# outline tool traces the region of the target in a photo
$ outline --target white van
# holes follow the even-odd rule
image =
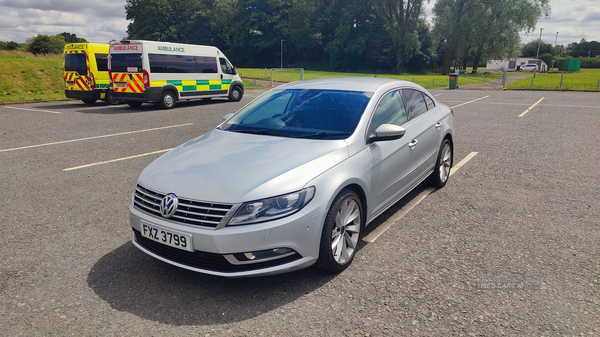
[[[126,40],[118,43],[111,43],[109,53],[109,76],[114,99],[126,101],[131,107],[139,107],[145,102],[153,102],[163,108],[169,109],[174,107],[179,100],[202,99],[210,99],[216,97],[227,97],[231,101],[240,101],[244,93],[243,83],[236,70],[221,51],[217,47],[136,40]]]

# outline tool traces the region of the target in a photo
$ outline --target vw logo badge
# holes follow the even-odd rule
[[[171,193],[165,196],[162,200],[160,204],[160,211],[161,215],[165,218],[169,218],[174,215],[177,209],[178,203],[178,198],[175,194]]]

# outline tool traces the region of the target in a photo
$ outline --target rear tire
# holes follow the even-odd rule
[[[120,100],[114,99],[113,97],[113,93],[109,91],[106,93],[105,100],[106,104],[111,105],[115,105],[120,103]]]
[[[360,199],[354,191],[345,188],[334,200],[325,220],[321,237],[319,256],[316,266],[321,269],[328,272],[335,273],[341,272],[349,266],[354,258],[361,235],[363,224],[363,211]]]
[[[176,100],[175,96],[173,92],[169,90],[163,92],[160,102],[160,107],[164,109],[170,109],[174,108],[176,104]]]
[[[230,92],[229,97],[228,97],[230,101],[237,102],[241,100],[243,95],[242,89],[238,86],[237,85],[232,88],[231,88]]]
[[[441,188],[445,186],[450,176],[450,173],[453,162],[453,147],[448,139],[444,139],[439,149],[438,156],[434,170],[430,177],[430,181],[432,185],[438,188]]]
[[[134,108],[138,108],[144,103],[141,101],[129,101],[127,102],[126,102],[130,107]]]
[[[96,100],[97,99],[82,99],[82,101],[86,104],[90,105],[95,104]]]

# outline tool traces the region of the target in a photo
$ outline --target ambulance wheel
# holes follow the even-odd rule
[[[143,103],[142,101],[128,101],[127,104],[131,107],[136,108],[140,107]]]
[[[171,109],[175,107],[176,103],[175,95],[174,95],[172,91],[168,90],[167,90],[165,91],[164,91],[161,98],[160,103],[161,108],[166,109]]]
[[[110,105],[115,105],[120,103],[122,101],[113,98],[113,94],[111,92],[107,92],[105,98],[105,102]]]
[[[234,86],[231,90],[228,98],[229,98],[230,101],[236,102],[241,100],[243,95],[243,93],[240,87],[238,86]]]
[[[86,104],[90,105],[95,104],[96,100],[97,99],[82,99],[82,101]]]

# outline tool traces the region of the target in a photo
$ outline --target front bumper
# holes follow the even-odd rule
[[[143,212],[130,205],[130,221],[134,231],[133,244],[146,253],[156,258],[173,265],[190,270],[207,274],[229,277],[242,277],[271,275],[284,273],[308,267],[315,263],[318,257],[321,232],[325,214],[321,214],[310,217],[301,211],[288,217],[259,224],[227,227],[216,230],[175,223]],[[143,237],[140,233],[141,227],[140,221],[168,230],[191,234],[195,252],[190,252],[170,247]],[[274,248],[288,248],[293,250],[296,254],[262,262],[238,265],[229,263],[225,255],[276,249]]]
[[[65,90],[65,96],[68,98],[81,100],[86,99],[104,100],[108,91],[107,87],[102,89],[82,90]]]

